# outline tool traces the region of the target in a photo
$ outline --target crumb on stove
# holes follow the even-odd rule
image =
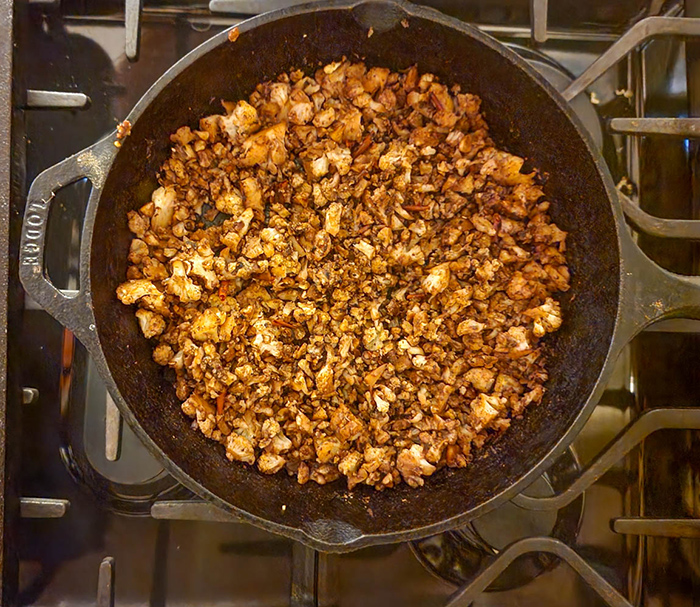
[[[130,135],[132,126],[129,120],[125,120],[121,122],[117,125],[117,131],[116,135],[118,142],[124,139]]]
[[[229,42],[234,42],[239,38],[240,34],[239,28],[236,26],[228,32],[228,38]]]

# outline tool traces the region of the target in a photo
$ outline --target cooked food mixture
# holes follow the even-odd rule
[[[537,171],[523,171],[523,159],[496,148],[480,109],[480,99],[413,67],[402,73],[342,60],[308,75],[296,70],[259,85],[246,101],[224,102],[225,113],[200,119],[197,129],[185,125],[172,135],[171,156],[163,163],[151,201],[127,216],[133,234],[126,280],[116,291],[122,303],[136,306],[136,316],[145,337],[153,341],[155,362],[170,368],[184,414],[192,418],[192,427],[225,447],[226,457],[269,474],[285,472],[303,484],[310,480],[323,485],[344,476],[349,489],[363,483],[382,490],[404,482],[415,488],[442,467],[464,468],[487,439],[506,430],[513,419],[543,399],[547,374],[543,337],[563,324],[555,294],[569,289],[564,232],[553,223]]]

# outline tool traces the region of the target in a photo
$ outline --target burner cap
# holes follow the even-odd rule
[[[476,519],[462,528],[439,535],[412,542],[411,547],[419,561],[436,576],[457,586],[465,585],[487,564],[488,559],[497,555],[509,545],[523,538],[537,536],[552,536],[568,544],[574,543],[578,532],[583,509],[583,495],[560,511],[535,511],[521,508],[510,502]],[[542,573],[551,569],[558,563],[557,559],[548,554],[528,554],[514,561],[488,589],[492,591],[508,590],[527,584]],[[564,489],[581,470],[573,449],[569,449],[552,467],[547,473],[538,479],[523,492],[529,496],[546,497]]]
[[[532,49],[512,44],[507,44],[510,48],[516,52],[541,74],[551,85],[559,91],[564,91],[575,79],[571,73],[559,63],[542,53]],[[603,150],[604,136],[599,115],[588,95],[585,91],[575,97],[570,103],[571,108],[581,121],[591,136],[598,150]]]

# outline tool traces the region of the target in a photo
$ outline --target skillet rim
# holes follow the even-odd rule
[[[609,169],[595,147],[590,136],[561,94],[522,58],[491,36],[473,26],[431,8],[415,5],[404,0],[326,0],[275,11],[248,19],[236,25],[241,33],[287,17],[327,10],[350,10],[363,5],[381,4],[397,7],[408,17],[425,19],[467,35],[504,57],[513,67],[521,70],[543,90],[565,115],[574,128],[594,164],[608,198],[616,239],[618,266],[616,309],[614,323],[599,376],[569,427],[541,459],[515,482],[472,509],[432,524],[405,530],[366,534],[346,523],[339,521],[327,521],[349,527],[347,537],[338,530],[335,535],[343,538],[336,543],[323,538],[323,533],[312,525],[303,527],[291,526],[257,516],[224,500],[185,472],[167,456],[153,438],[143,429],[116,385],[102,349],[102,342],[96,330],[93,343],[88,345],[99,371],[126,421],[142,442],[172,476],[193,492],[233,515],[258,526],[327,552],[345,552],[371,545],[408,541],[454,528],[488,512],[519,493],[545,471],[568,447],[587,420],[598,401],[619,351],[620,317],[625,290],[624,252],[632,242],[629,237],[623,239],[620,226],[625,224]],[[148,89],[126,117],[133,125],[162,91],[181,73],[209,52],[224,44],[230,44],[228,37],[229,28],[199,45],[170,68]],[[86,212],[81,259],[86,269],[86,298],[91,314],[93,310],[91,284],[91,255],[95,220],[102,195],[101,191],[89,204]],[[101,170],[108,175],[119,152],[112,144],[113,132],[89,148],[103,150],[104,165]]]

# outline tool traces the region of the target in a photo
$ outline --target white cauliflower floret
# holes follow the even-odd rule
[[[286,459],[278,455],[266,452],[263,452],[258,458],[257,463],[258,469],[265,474],[275,474],[286,464]]]
[[[334,437],[316,437],[314,441],[317,459],[321,463],[328,463],[333,461],[339,454],[342,446],[339,440]]]
[[[241,461],[252,465],[255,461],[255,456],[253,444],[245,437],[235,433],[231,433],[226,440],[226,456],[231,461]]]
[[[315,315],[316,311],[315,305],[310,302],[299,301],[296,305],[295,309],[293,313],[294,318],[297,322],[301,323],[305,322],[310,319]]]
[[[384,87],[387,81],[390,71],[388,68],[377,67],[373,67],[368,70],[363,79],[363,84],[364,88],[368,93],[373,94]]]
[[[163,366],[168,365],[173,358],[173,351],[170,345],[166,343],[162,343],[154,348],[153,355],[153,360],[158,364]]]
[[[176,196],[176,192],[174,188],[170,186],[160,187],[153,192],[152,201],[154,204],[154,212],[151,218],[151,225],[152,229],[165,228],[170,225],[175,211]]]
[[[317,113],[313,119],[313,123],[316,127],[323,128],[327,128],[335,121],[336,115],[335,109],[332,107],[324,107],[321,111]]]
[[[141,330],[146,338],[151,338],[161,334],[164,330],[166,325],[162,316],[149,310],[139,309],[136,314]]]
[[[312,120],[314,112],[314,105],[303,91],[297,89],[293,91],[290,96],[290,100],[291,106],[288,111],[288,118],[291,123],[298,125],[304,125]]]
[[[479,322],[472,319],[468,319],[459,323],[456,330],[459,336],[470,335],[474,335],[480,333],[485,328],[485,324]]]
[[[497,336],[496,352],[508,352],[511,357],[515,358],[529,353],[531,346],[528,340],[527,331],[525,327],[519,326],[515,326],[508,329],[507,333],[502,333]]]
[[[362,462],[363,458],[362,454],[356,451],[352,451],[342,459],[338,465],[338,468],[341,473],[347,476],[351,476],[357,472]]]
[[[364,331],[362,340],[365,348],[370,351],[376,351],[381,349],[386,341],[390,339],[390,335],[381,322],[379,322],[374,325],[369,327]]]
[[[265,256],[269,258],[274,256],[276,252],[280,250],[284,247],[286,239],[282,232],[274,228],[263,228],[260,232],[260,236],[262,249]]]
[[[286,133],[286,122],[282,122],[262,130],[247,138],[243,143],[240,161],[243,166],[251,166],[265,162],[269,159],[276,165],[281,165],[286,159],[286,150],[284,144]]]
[[[289,98],[290,86],[286,83],[277,82],[270,85],[270,91],[269,96],[271,101],[277,104],[280,108],[284,108]]]
[[[384,414],[388,413],[390,407],[390,403],[379,395],[378,393],[375,393],[373,397],[377,409],[380,413]]]
[[[150,280],[144,279],[133,279],[119,285],[116,291],[117,296],[122,303],[126,305],[130,305],[135,303],[140,299],[147,296],[157,298],[162,302],[163,298],[163,294],[158,289]]]
[[[309,172],[312,178],[318,179],[324,176],[328,173],[329,169],[329,162],[328,158],[324,155],[320,156],[320,157],[313,160],[308,164]]]
[[[353,245],[356,249],[362,253],[370,260],[374,257],[375,251],[374,247],[370,244],[363,240],[361,240]]]
[[[343,205],[337,202],[333,202],[327,207],[325,214],[324,230],[332,236],[336,236],[340,229],[341,219],[343,211]]]
[[[425,256],[420,246],[416,245],[407,250],[403,243],[398,243],[390,252],[391,259],[404,266],[408,266],[416,264],[422,265],[425,261]]]
[[[331,236],[324,230],[319,230],[315,236],[314,241],[313,257],[319,261],[331,252],[332,244]]]
[[[231,113],[225,116],[219,116],[219,124],[232,140],[236,139],[238,135],[245,136],[258,128],[259,124],[258,114],[256,109],[245,101],[241,100],[236,105]]]
[[[494,393],[499,394],[508,391],[512,391],[518,394],[522,394],[526,388],[518,380],[507,374],[499,373],[496,379],[493,389]]]
[[[534,320],[533,333],[536,337],[541,337],[546,333],[555,331],[561,327],[562,320],[560,304],[551,298],[547,298],[543,305],[524,311],[524,314],[528,316]]]
[[[240,243],[247,233],[254,217],[254,213],[252,209],[248,208],[241,212],[233,225],[231,230],[225,233],[221,238],[221,242],[231,250],[231,251],[236,252]]]
[[[237,190],[233,189],[217,197],[215,202],[215,206],[218,211],[231,215],[238,215],[242,212],[244,207],[243,203],[243,199],[240,193]]]
[[[379,168],[383,171],[392,171],[399,167],[408,168],[416,160],[417,156],[415,148],[412,144],[405,144],[404,142],[393,140],[390,144],[388,150],[379,159]]]
[[[477,391],[481,392],[489,392],[493,386],[496,374],[493,370],[482,368],[472,368],[464,374],[464,379],[472,384]]]
[[[143,241],[137,238],[135,238],[131,241],[129,254],[128,258],[131,263],[138,265],[142,263],[144,259],[149,256],[149,248],[147,244]]]
[[[253,177],[249,177],[241,181],[241,187],[245,196],[244,204],[246,208],[263,211],[264,205],[262,198],[262,189],[257,179]]]
[[[346,175],[350,170],[353,160],[352,155],[349,149],[345,147],[337,145],[329,145],[325,155],[331,165],[335,167],[339,175]]]
[[[252,342],[253,347],[257,350],[260,356],[268,354],[278,358],[283,354],[283,343],[276,339],[275,335],[270,329],[270,322],[261,319],[252,323],[252,328],[255,330],[256,334]]]
[[[201,288],[190,279],[187,274],[187,267],[184,261],[180,260],[173,260],[171,266],[171,276],[163,281],[168,292],[178,297],[182,303],[197,301],[201,299],[202,292]]]
[[[432,268],[429,272],[427,276],[423,278],[422,286],[425,291],[432,295],[436,295],[446,289],[450,280],[450,272],[448,263],[443,263]]]
[[[475,428],[478,431],[486,426],[498,416],[500,410],[506,401],[497,396],[491,396],[481,393],[470,403],[472,412],[477,420]]]
[[[334,374],[332,362],[329,358],[324,366],[320,369],[316,375],[316,387],[320,397],[325,397],[330,396],[334,391]]]
[[[293,443],[283,432],[279,424],[276,420],[269,418],[262,424],[262,439],[259,444],[259,446],[266,449],[270,452],[276,454],[284,453],[293,447]]]
[[[218,308],[208,308],[193,321],[190,331],[193,339],[202,342],[207,341],[211,341],[215,342],[219,341],[219,327],[225,323],[227,316],[225,312]]]
[[[486,218],[479,214],[475,214],[471,216],[471,220],[476,230],[484,233],[490,236],[496,235],[496,231],[492,223]]]
[[[210,247],[203,241],[199,246],[196,253],[189,258],[190,264],[190,269],[188,274],[196,276],[203,280],[207,289],[211,290],[215,288],[219,285],[219,280],[213,269],[214,261],[214,254]]]
[[[421,476],[431,476],[437,469],[424,458],[424,448],[418,444],[413,444],[410,449],[405,449],[400,452],[397,458],[396,465],[404,480],[408,485],[415,488],[424,485],[424,480]]]
[[[206,415],[213,412],[213,410],[204,398],[197,394],[193,394],[181,404],[182,411],[188,416],[192,418],[196,417],[198,412],[202,412]]]

